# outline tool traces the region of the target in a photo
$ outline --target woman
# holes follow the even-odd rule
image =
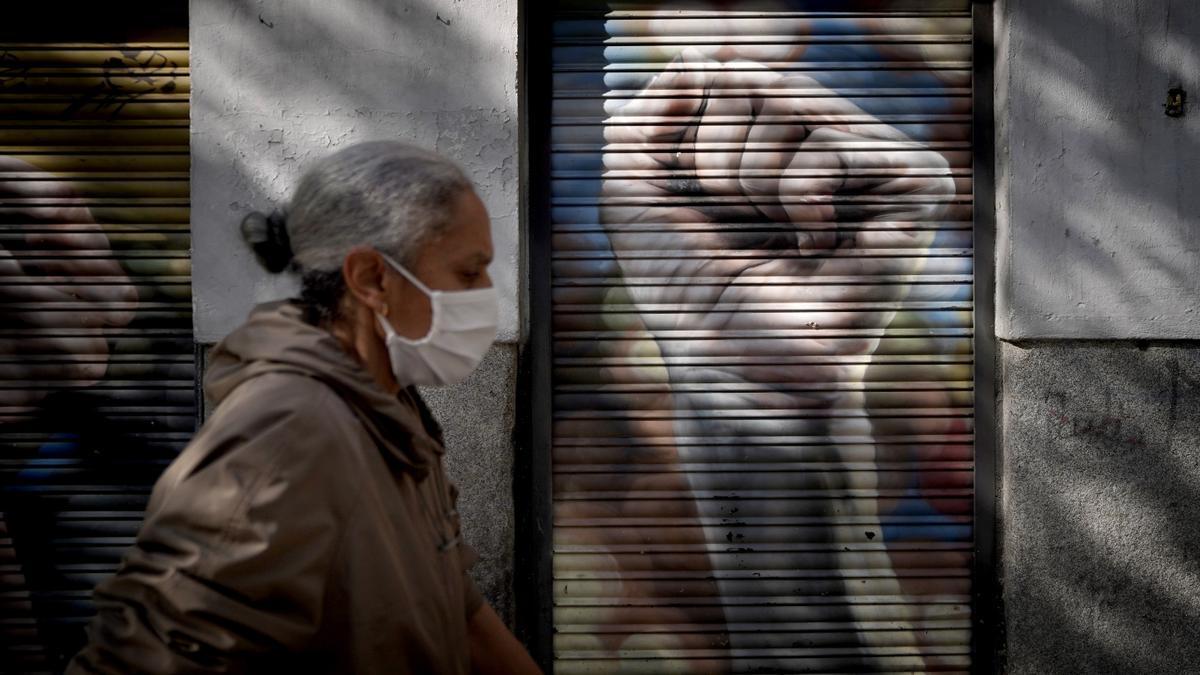
[[[413,386],[458,383],[476,367],[495,336],[497,305],[487,268],[493,256],[488,214],[461,171],[445,159],[400,142],[372,142],[349,147],[315,164],[295,189],[288,219],[253,216],[242,226],[260,258],[273,272],[291,266],[303,275],[300,300],[263,305],[212,351],[204,387],[217,409],[156,485],[137,541],[117,574],[96,588],[97,615],[89,629],[89,643],[67,669],[69,673],[393,673],[538,672],[532,660],[480,595],[467,573],[476,554],[461,540],[453,487],[443,472],[441,432]]]

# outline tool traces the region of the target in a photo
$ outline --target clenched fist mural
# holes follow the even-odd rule
[[[805,3],[707,4],[671,9],[618,8],[599,18],[563,13],[555,24],[551,191],[553,234],[555,647],[560,672],[753,672],[964,668],[969,665],[972,514],[970,20],[965,12],[890,13],[886,3],[847,3],[859,12],[813,12]]]

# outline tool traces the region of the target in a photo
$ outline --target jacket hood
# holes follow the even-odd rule
[[[439,431],[414,389],[402,390],[398,396],[391,396],[380,387],[371,376],[341,345],[330,332],[305,322],[301,307],[289,301],[261,304],[251,312],[247,321],[214,347],[209,356],[204,383],[205,393],[216,406],[242,383],[265,373],[294,373],[320,380],[330,386],[354,412],[380,447],[404,467],[423,477],[429,466],[443,452]]]

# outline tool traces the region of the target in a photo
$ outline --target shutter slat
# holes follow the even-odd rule
[[[964,670],[970,667],[974,468],[972,18],[967,0],[880,3],[868,0],[696,5],[568,0],[558,3],[550,50],[549,215],[551,422],[555,672],[834,672]]]
[[[189,55],[187,43],[0,43],[0,251],[11,264],[0,279],[0,309],[8,319],[0,329],[0,495],[0,521],[8,540],[0,542],[1,661],[24,672],[59,672],[84,638],[83,628],[93,613],[92,588],[115,570],[139,528],[152,484],[193,433],[196,418],[195,349],[191,327],[189,191]],[[114,9],[111,20],[126,26],[129,17]]]

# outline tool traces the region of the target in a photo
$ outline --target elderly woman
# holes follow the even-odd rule
[[[454,488],[443,471],[441,432],[414,387],[453,384],[470,375],[495,337],[497,304],[487,269],[493,255],[488,214],[463,172],[440,156],[397,142],[373,142],[344,149],[314,165],[295,189],[287,219],[251,217],[242,225],[261,260],[274,272],[290,266],[303,274],[301,299],[261,306],[212,352],[204,387],[217,409],[156,485],[140,534],[118,573],[96,588],[97,615],[89,629],[89,643],[68,667],[68,673],[395,673],[538,672],[532,660],[483,599],[467,573],[476,555],[461,538]]]

